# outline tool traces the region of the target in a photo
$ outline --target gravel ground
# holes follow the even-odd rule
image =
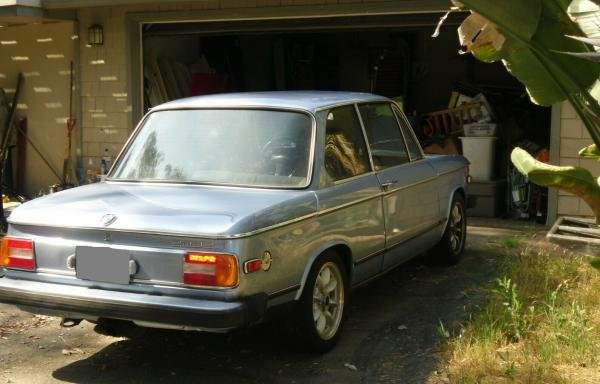
[[[447,328],[456,329],[457,324],[466,321],[484,300],[480,287],[496,276],[496,264],[500,249],[493,243],[505,237],[523,233],[523,228],[486,221],[469,228],[468,246],[463,260],[459,265],[451,267],[437,266],[426,254],[396,269],[377,281],[353,293],[342,340],[335,349],[325,355],[313,355],[298,350],[289,343],[281,321],[274,321],[241,333],[220,335],[167,331],[149,331],[141,338],[133,340],[103,336],[95,333],[91,324],[85,322],[73,328],[60,328],[58,319],[28,314],[8,305],[0,305],[0,383],[220,383],[444,383],[448,381],[440,366],[438,326],[442,321]]]

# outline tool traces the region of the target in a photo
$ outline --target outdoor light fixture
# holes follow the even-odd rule
[[[96,45],[96,46],[104,44],[103,28],[100,24],[95,24],[88,28],[88,44],[92,46]]]

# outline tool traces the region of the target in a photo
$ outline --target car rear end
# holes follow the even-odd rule
[[[144,326],[214,331],[219,332],[248,325],[261,319],[266,310],[266,294],[242,294],[240,287],[240,264],[237,254],[237,242],[164,235],[136,233],[95,229],[60,228],[11,225],[9,233],[2,241],[0,261],[0,302],[14,304],[27,311],[78,320],[83,319],[98,322],[107,319],[125,320]]]

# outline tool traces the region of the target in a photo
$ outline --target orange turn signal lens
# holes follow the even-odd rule
[[[4,237],[2,240],[0,254],[0,266],[17,269],[34,270],[35,268],[35,261],[33,245],[33,241],[28,239],[21,239],[8,237]]]
[[[237,259],[234,255],[226,254],[189,252],[185,255],[183,267],[183,284],[203,286],[226,287],[235,287],[238,283],[238,268]]]

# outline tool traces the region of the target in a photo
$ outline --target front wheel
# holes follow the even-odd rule
[[[442,238],[434,250],[436,258],[442,263],[450,265],[458,263],[460,261],[466,242],[467,223],[465,205],[465,201],[462,195],[455,194],[452,201],[448,220],[445,231]]]
[[[298,324],[300,332],[299,337],[308,348],[320,352],[328,351],[336,344],[340,337],[347,295],[347,276],[339,256],[333,252],[328,252],[317,260],[310,271],[299,305]]]

